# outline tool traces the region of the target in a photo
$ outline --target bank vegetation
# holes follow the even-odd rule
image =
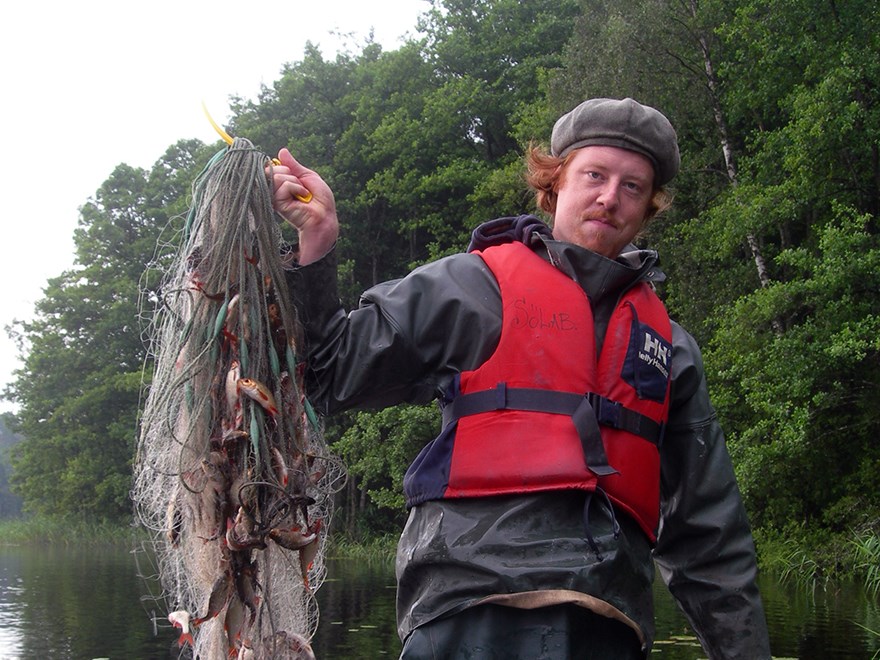
[[[434,0],[410,39],[392,51],[367,40],[358,50],[326,56],[310,43],[255,99],[235,98],[228,131],[250,139],[269,155],[289,146],[301,161],[321,173],[334,189],[343,226],[339,247],[343,302],[352,307],[363,289],[466,246],[470,231],[484,220],[535,211],[522,179],[522,155],[532,139],[547,142],[554,118],[586,97],[632,97],[663,110],[677,127],[683,159],[673,208],[640,239],[658,250],[668,279],[660,291],[674,317],[694,335],[703,349],[711,393],[725,432],[765,566],[818,582],[856,574],[877,594],[877,549],[880,532],[880,304],[880,16],[873,2],[820,0]],[[185,140],[166,147],[149,170],[120,163],[81,208],[74,266],[49,280],[33,317],[10,328],[25,359],[6,395],[18,405],[10,427],[21,437],[4,472],[28,513],[125,524],[130,518],[129,488],[138,414],[152,366],[144,336],[195,176],[222,145]],[[327,433],[350,469],[348,487],[340,496],[335,532],[349,544],[394,535],[405,517],[400,484],[408,462],[437,431],[438,413],[431,407],[403,406],[387,410],[351,412],[327,421]]]

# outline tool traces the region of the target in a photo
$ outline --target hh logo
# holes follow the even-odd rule
[[[655,337],[649,332],[645,332],[643,352],[645,355],[644,359],[649,362],[656,363],[655,366],[662,366],[662,371],[668,371],[669,347],[661,338]]]
[[[661,402],[665,400],[672,359],[672,345],[649,326],[634,320],[631,330],[630,339],[621,374],[624,380],[634,388],[640,398]]]

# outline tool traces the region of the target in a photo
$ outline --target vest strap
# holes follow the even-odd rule
[[[587,396],[582,396],[571,417],[581,442],[587,468],[598,476],[607,476],[618,472],[609,465],[602,438],[597,417]]]
[[[597,417],[599,424],[606,425],[616,429],[624,430],[640,437],[659,447],[661,446],[665,426],[644,415],[625,407],[620,403],[589,392],[586,396],[590,400]]]
[[[663,433],[663,425],[618,403],[594,393],[578,394],[566,392],[533,388],[510,388],[503,381],[493,389],[458,395],[442,409],[444,428],[462,417],[500,410],[515,410],[567,415],[571,417],[582,443],[588,468],[600,477],[617,472],[608,463],[599,428],[600,424],[632,433],[659,447]]]

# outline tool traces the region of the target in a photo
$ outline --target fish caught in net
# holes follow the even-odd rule
[[[302,391],[303,365],[297,361],[298,325],[285,280],[283,241],[273,207],[269,158],[239,137],[213,158],[194,184],[192,205],[173,260],[166,270],[151,324],[150,351],[155,364],[142,414],[132,493],[138,522],[148,530],[168,621],[180,630],[181,652],[202,658],[313,658],[309,643],[319,623],[315,593],[325,577],[324,548],[332,511],[332,495],[342,487],[346,475],[340,461],[329,452],[318,420]]]

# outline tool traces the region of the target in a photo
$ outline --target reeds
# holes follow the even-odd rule
[[[781,582],[795,584],[804,589],[826,588],[832,583],[854,580],[861,584],[868,595],[875,598],[880,594],[880,535],[871,528],[858,530],[836,535],[824,534],[819,537],[812,537],[802,528],[787,529],[784,533],[771,533],[756,531],[755,536],[762,569],[778,575]]]
[[[875,598],[880,592],[880,535],[870,531],[864,531],[856,534],[855,538],[850,542],[855,558],[856,570],[864,582],[866,591]]]
[[[85,545],[130,544],[136,532],[134,528],[120,523],[91,521],[83,519],[66,517],[40,517],[0,520],[0,545],[22,545],[36,542],[57,545],[76,544],[80,546]]]

